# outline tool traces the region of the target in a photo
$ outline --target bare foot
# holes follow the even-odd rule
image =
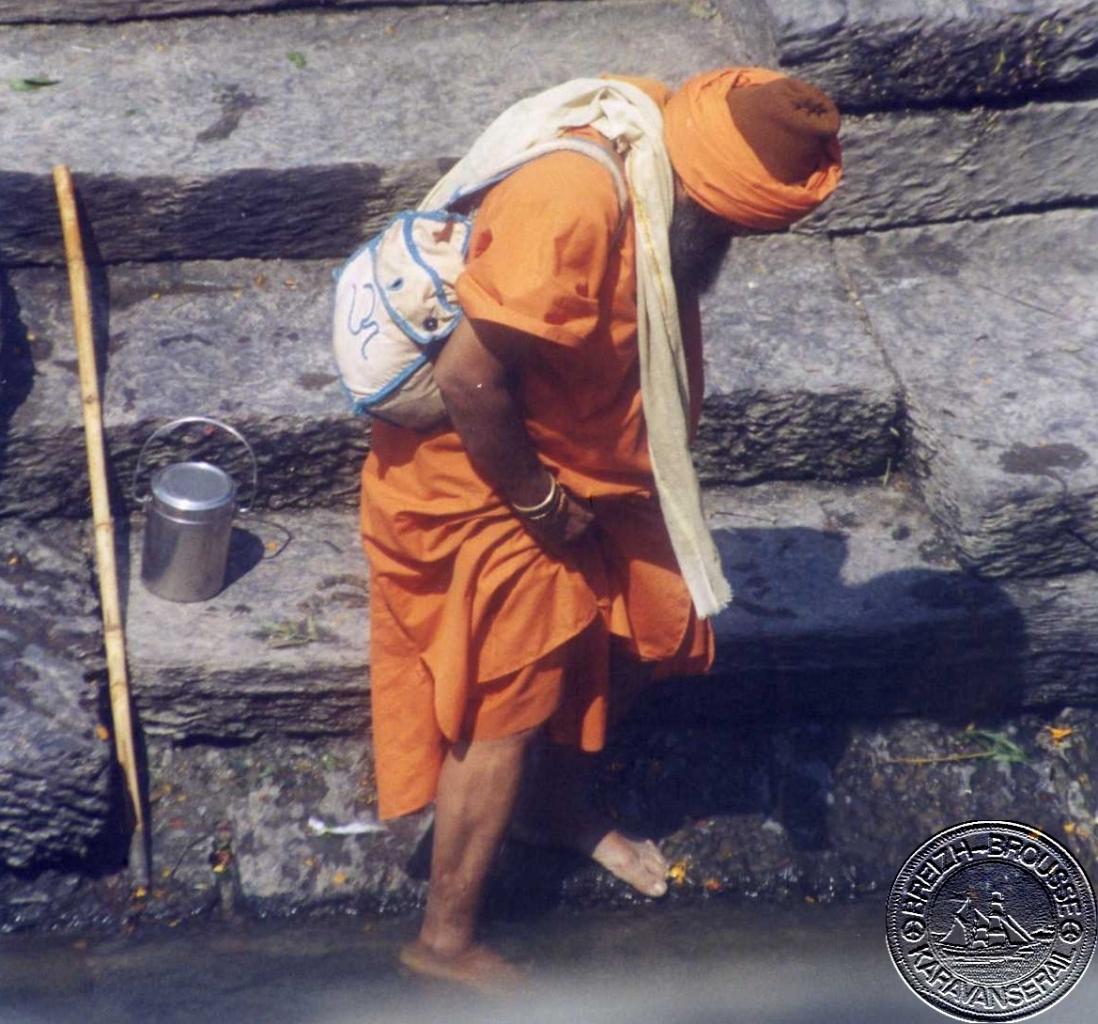
[[[650,840],[634,839],[604,825],[589,825],[582,827],[548,829],[533,827],[524,822],[512,823],[512,836],[530,845],[570,849],[590,857],[608,871],[646,896],[660,897],[666,894],[669,865],[656,845]]]
[[[646,896],[658,897],[666,894],[669,865],[653,842],[629,837],[612,827],[610,821],[593,807],[590,799],[593,758],[566,747],[549,744],[537,750],[528,779],[525,803],[521,803],[512,820],[512,835],[522,841],[537,845],[571,849],[590,857],[607,870]]]
[[[610,830],[603,835],[590,851],[590,855],[596,862],[643,894],[652,897],[659,897],[666,894],[669,865],[656,845],[650,840],[638,840],[630,838],[615,830]]]
[[[486,947],[475,945],[459,954],[448,956],[436,952],[418,940],[404,946],[399,953],[400,962],[413,971],[424,976],[460,984],[489,996],[504,996],[514,994],[523,988],[527,980],[526,974]]]

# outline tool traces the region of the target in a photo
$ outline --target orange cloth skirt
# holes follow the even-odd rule
[[[434,800],[439,773],[447,750],[453,742],[496,739],[544,726],[550,740],[592,752],[602,749],[611,706],[642,678],[651,680],[704,673],[711,666],[714,650],[712,628],[690,611],[676,649],[658,660],[641,659],[631,638],[612,632],[611,620],[626,618],[622,599],[606,602],[594,620],[576,635],[513,672],[488,680],[472,680],[465,688],[465,709],[457,736],[448,737],[439,726],[436,713],[439,697],[437,686],[455,685],[456,680],[434,680],[413,638],[402,627],[385,597],[385,586],[374,581],[371,594],[371,689],[374,747],[379,797],[379,817],[389,818],[416,811]],[[650,595],[649,610],[655,612],[659,595]]]

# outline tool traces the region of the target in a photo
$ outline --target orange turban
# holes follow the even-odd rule
[[[819,89],[764,68],[728,68],[696,75],[671,97],[664,110],[664,133],[670,159],[689,196],[708,210],[733,223],[761,231],[781,230],[812,211],[835,190],[841,176],[841,152],[837,137],[839,117],[835,106]]]

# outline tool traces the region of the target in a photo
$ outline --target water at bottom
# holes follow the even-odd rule
[[[885,948],[883,908],[879,905],[788,907],[714,900],[702,906],[653,905],[617,911],[554,912],[537,918],[489,924],[485,938],[506,956],[530,968],[530,988],[510,1001],[490,1001],[414,978],[396,965],[396,950],[415,934],[415,921],[351,919],[194,926],[89,942],[13,935],[0,939],[0,1021],[4,1024],[178,1024],[216,1020],[244,1024],[373,1024],[445,1020],[450,1024],[491,1021],[536,1024],[580,1021],[595,1024],[714,1024],[743,1021],[755,1024],[922,1024],[947,1019],[911,995],[893,968]],[[1039,1018],[1043,1024],[1088,1024],[1098,1017],[1098,983],[1091,971],[1071,993]]]

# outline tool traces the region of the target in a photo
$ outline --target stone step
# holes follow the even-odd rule
[[[882,891],[908,853],[945,821],[1014,816],[1071,840],[1077,855],[1094,863],[1094,747],[1085,742],[1098,716],[1095,573],[1052,581],[982,582],[958,572],[902,478],[885,488],[779,484],[710,493],[710,513],[737,599],[717,621],[719,661],[711,680],[671,683],[647,697],[612,738],[600,768],[599,796],[624,827],[657,836],[681,874],[675,894],[737,893],[827,900]],[[368,818],[376,793],[370,761],[365,573],[353,514],[316,509],[307,514],[274,513],[239,523],[230,586],[211,602],[175,605],[150,595],[140,583],[140,524],[129,537],[131,558],[122,560],[131,682],[148,753],[154,872],[142,913],[171,922],[228,903],[269,913],[324,908],[397,909],[422,898],[425,815],[362,836],[312,835],[309,817],[337,826]],[[72,835],[63,868],[18,875],[0,870],[0,927],[55,926],[63,920],[104,922],[134,911],[125,874],[80,874]],[[628,901],[622,887],[590,867],[513,845],[494,884],[494,900],[600,903]],[[19,765],[59,829],[80,786],[71,769],[102,764],[106,745],[92,739],[93,714],[66,727],[89,739],[62,771],[36,747]],[[49,524],[51,542],[70,564],[62,586],[41,576],[38,594],[52,583],[67,608],[86,608],[88,597],[68,593],[86,570],[76,524]],[[210,856],[219,835],[230,838],[233,855],[228,879],[212,872]],[[71,669],[60,685],[71,703],[83,684]],[[35,680],[6,701],[29,701],[42,687]],[[36,569],[46,568],[33,542],[19,536]],[[107,828],[108,803],[102,799],[95,834]],[[20,664],[41,664],[29,648]]]
[[[901,458],[897,426],[902,412],[896,380],[849,295],[830,243],[823,239],[776,237],[737,239],[713,289],[701,299],[706,359],[706,396],[694,455],[704,484],[745,484],[771,479],[812,479],[845,480],[882,473]]]
[[[252,740],[262,735],[303,736],[363,734],[368,724],[368,619],[367,574],[355,513],[318,509],[303,515],[276,513],[240,518],[231,538],[229,584],[214,600],[190,603],[170,602],[149,592],[141,581],[143,533],[138,522],[130,537],[126,625],[133,691],[145,733],[177,740]]]
[[[609,745],[597,770],[597,800],[625,830],[655,838],[673,866],[670,901],[734,894],[762,900],[829,903],[860,897],[881,900],[906,857],[949,821],[1021,820],[1062,841],[1090,873],[1098,864],[1095,818],[1098,753],[1087,739],[1098,726],[1098,709],[1070,708],[1054,714],[1027,713],[980,730],[929,718],[712,722],[690,728],[640,715],[628,718]],[[240,915],[398,911],[422,904],[429,861],[430,811],[387,822],[383,831],[320,835],[308,824],[312,817],[331,827],[372,823],[375,793],[367,742],[350,738],[262,741],[240,746],[149,744],[153,881],[142,900],[130,901],[131,879],[123,869],[104,875],[44,872],[27,878],[0,873],[0,928],[58,928],[65,925],[116,929],[128,916],[171,924],[229,909]],[[625,886],[580,857],[509,841],[489,883],[488,900],[494,914],[559,906],[625,905],[636,901]]]
[[[116,500],[134,508],[132,482],[139,450],[154,429],[182,415],[210,415],[234,424],[254,443],[259,465],[261,507],[354,502],[358,472],[368,439],[366,422],[351,415],[339,386],[329,346],[333,263],[239,262],[116,266],[93,281],[104,413]],[[2,513],[27,517],[86,515],[88,490],[67,276],[58,269],[10,272],[4,298],[7,345],[20,372],[9,376],[11,392],[0,486]],[[244,449],[223,434],[190,436],[182,432],[150,450],[151,462],[207,456],[225,464],[246,491],[251,469]]]
[[[1098,131],[1098,101],[1032,103],[1009,109],[986,107],[952,111],[879,113],[846,119],[842,135],[844,148],[844,182],[831,200],[803,222],[801,230],[842,234],[885,230],[914,224],[994,217],[1055,207],[1094,205],[1098,192],[1098,174],[1082,157],[1083,140]]]
[[[350,251],[394,209],[412,204],[497,113],[518,98],[576,75],[594,75],[612,68],[678,81],[705,67],[769,59],[759,17],[724,17],[716,5],[609,0],[604,2],[389,8],[87,25],[12,26],[0,39],[0,78],[55,80],[57,84],[15,92],[0,115],[8,146],[0,163],[0,191],[9,214],[0,225],[0,264],[58,263],[62,253],[49,169],[58,160],[71,164],[99,252],[106,261],[337,257]],[[844,188],[804,230],[840,232],[1094,201],[1098,188],[1086,146],[1098,119],[1098,102],[1082,100],[995,110],[883,113],[848,118],[844,133],[848,170]],[[387,73],[366,80],[363,55]],[[491,73],[476,74],[486,52],[495,55]]]
[[[710,515],[737,600],[717,621],[718,661],[712,680],[672,691],[659,717],[682,723],[821,716],[836,719],[902,714],[973,716],[1049,705],[1098,703],[1098,609],[1093,572],[1049,581],[989,582],[959,572],[925,514],[901,479],[888,486],[774,484],[708,493]],[[132,530],[127,624],[132,683],[145,734],[178,742],[244,741],[266,736],[364,735],[369,718],[366,574],[354,513],[317,509],[305,514],[272,513],[239,522],[232,583],[216,599],[192,604],[169,603],[149,593],[139,581],[141,528]]]
[[[1092,89],[1098,79],[1098,4],[1093,0],[1036,0],[1007,4],[924,3],[919,0],[892,0],[885,4],[868,0],[766,0],[776,57],[791,72],[819,83],[838,97],[845,108],[877,109],[910,105],[983,103],[1082,88]]]
[[[737,600],[717,621],[718,663],[711,679],[666,687],[641,709],[635,741],[623,740],[622,757],[653,722],[673,747],[702,732],[714,742],[729,729],[815,722],[826,732],[846,735],[856,721],[878,721],[877,731],[905,733],[885,721],[909,714],[965,722],[1067,705],[1098,706],[1098,610],[1094,572],[1052,580],[980,581],[959,572],[902,477],[886,487],[777,484],[709,493],[710,513]],[[179,744],[214,766],[238,757],[260,767],[283,756],[248,754],[248,743],[272,744],[292,760],[308,751],[368,750],[369,684],[366,573],[353,512],[317,510],[241,518],[234,538],[231,583],[214,600],[192,604],[165,602],[140,584],[141,528],[121,529],[128,656],[137,716],[149,749],[155,784],[179,782],[180,773],[160,763]],[[0,696],[4,791],[14,794],[0,827],[0,858],[9,867],[77,862],[103,841],[111,816],[110,747],[97,736],[96,688],[103,676],[84,527],[58,521],[32,528],[8,520],[3,529],[4,659],[16,667]],[[158,829],[176,830],[175,814],[157,809]],[[209,800],[186,813],[216,814],[218,803]],[[350,814],[350,807],[315,804],[330,814]]]
[[[846,109],[915,105],[973,103],[1093,85],[1096,73],[1095,49],[1098,38],[1098,4],[1093,0],[1074,0],[1070,3],[1034,0],[997,10],[956,4],[931,7],[911,0],[883,5],[865,0],[703,0],[690,6],[695,14],[732,24],[758,42],[760,60],[783,66],[826,87]],[[0,24],[113,21],[217,14],[230,15],[325,7],[341,9],[422,5],[428,0],[141,0],[0,0]],[[484,0],[444,0],[447,7]]]
[[[275,13],[298,9],[321,8],[351,9],[375,6],[398,7],[440,2],[437,0],[0,0],[0,24],[10,24],[82,22],[116,22],[157,18],[176,18],[212,15],[230,16],[259,12]],[[442,0],[448,6],[483,3],[487,0]],[[522,0],[492,0],[492,2],[522,2]]]
[[[1098,387],[1098,303],[1094,283],[1094,253],[1098,238],[1098,211],[1063,211],[1036,217],[1011,218],[964,226],[933,226],[839,241],[837,255],[903,388],[912,457],[929,507],[965,565],[988,577],[1053,575],[1098,567],[1098,409],[1094,397]]]
[[[572,77],[603,73],[611,65],[679,80],[700,67],[749,56],[734,26],[690,14],[689,4],[615,0],[608,3],[540,3],[491,6],[375,8],[351,12],[291,12],[279,15],[136,22],[119,25],[12,26],[0,39],[0,79],[44,76],[60,84],[21,94],[1,112],[3,130],[23,156],[0,163],[0,194],[22,214],[0,237],[0,263],[56,261],[58,232],[49,189],[49,165],[60,159],[72,165],[104,258],[113,261],[158,258],[329,257],[349,252],[367,230],[397,207],[411,205],[502,108],[522,96]],[[625,18],[632,31],[622,39]]]
[[[79,524],[59,523],[44,531],[6,519],[0,524],[0,794],[0,868],[22,869],[36,863],[58,863],[82,859],[99,844],[111,806],[111,746],[97,735],[99,687],[106,670],[101,648],[101,623]]]
[[[134,876],[126,870],[125,855],[82,865],[77,861],[20,874],[4,871],[0,860],[0,931],[70,928],[113,931],[134,917],[177,923],[228,909],[290,914],[304,909],[322,910],[353,899],[360,910],[389,911],[411,908],[423,894],[423,880],[409,877],[407,863],[429,823],[429,814],[397,820],[380,833],[347,836],[313,834],[307,823],[311,817],[333,826],[373,819],[374,790],[368,744],[359,737],[292,739],[280,737],[245,745],[177,745],[152,739],[148,746],[147,798],[153,874],[142,898],[133,899]],[[228,847],[230,871],[213,871],[215,850]],[[127,843],[120,823],[113,829]]]
[[[600,762],[597,799],[623,828],[655,838],[674,867],[670,901],[730,894],[771,901],[882,899],[907,856],[949,821],[1018,819],[1060,839],[1092,875],[1098,862],[1094,815],[1098,759],[1087,738],[1098,726],[1098,710],[1078,707],[1051,716],[1030,713],[979,732],[932,719],[722,723],[685,730],[639,717],[627,720]],[[352,835],[314,834],[309,818],[337,827],[371,820],[374,791],[366,744],[350,739],[261,741],[240,747],[150,745],[150,777],[153,883],[140,901],[130,901],[131,877],[120,868],[104,876],[44,871],[32,877],[0,874],[0,929],[90,927],[113,930],[133,916],[174,924],[229,908],[239,914],[326,914],[341,911],[400,911],[422,903],[428,862],[430,813],[388,822],[384,831]],[[509,842],[488,887],[493,913],[558,906],[624,905],[636,900],[623,885],[579,857]]]
[[[365,422],[350,415],[330,354],[331,261],[119,265],[97,273],[94,284],[101,339],[105,420],[119,497],[127,497],[139,449],[154,428],[182,415],[203,414],[232,422],[250,438],[258,452],[261,507],[348,505],[357,501],[358,471],[369,439]],[[704,422],[697,450],[702,479],[710,483],[744,482],[769,477],[851,478],[881,472],[898,449],[891,429],[900,412],[894,380],[848,297],[826,240],[743,239],[705,305],[709,370]],[[0,464],[0,514],[34,517],[83,514],[88,495],[66,276],[59,268],[10,271],[1,293],[10,400]],[[250,471],[242,449],[229,447],[230,467],[243,484]],[[188,452],[180,445],[154,448],[149,455]]]

